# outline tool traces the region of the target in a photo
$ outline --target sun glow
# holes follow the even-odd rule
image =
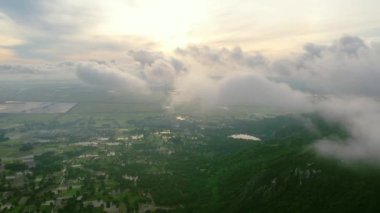
[[[108,7],[106,11],[104,23],[100,25],[97,31],[103,33],[110,35],[138,35],[150,38],[169,48],[174,48],[178,46],[186,45],[189,41],[189,32],[207,18],[207,11],[209,7],[205,2],[199,1],[188,1],[165,0],[161,1],[141,1],[134,3],[116,2],[106,5]]]

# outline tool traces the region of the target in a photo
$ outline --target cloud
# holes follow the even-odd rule
[[[336,140],[324,139],[319,141],[315,144],[315,148],[324,155],[347,160],[380,160],[380,136],[379,132],[380,124],[380,103],[371,99],[365,98],[334,98],[322,103],[319,107],[319,111],[326,119],[340,122],[347,130],[350,134],[348,139],[342,140]]]
[[[30,79],[47,79],[54,80],[52,79],[63,80],[74,80],[75,78],[73,63],[69,63],[60,63],[56,64],[52,63],[44,64],[0,64],[0,78],[3,79],[23,80]]]
[[[101,24],[106,20],[104,3],[96,1],[86,0],[79,1],[65,0],[23,0],[22,3],[15,1],[0,0],[0,26],[4,31],[0,37],[0,46],[6,46],[15,54],[14,59],[35,60],[44,60],[48,62],[58,62],[62,60],[88,60],[96,58],[115,58],[122,55],[125,51],[139,47],[148,49],[156,45],[156,42],[149,38],[137,35],[112,35],[108,34],[108,30],[99,29]]]
[[[145,94],[149,93],[149,88],[144,80],[128,72],[124,72],[113,66],[108,64],[104,64],[93,62],[89,62],[85,63],[82,63],[77,66],[77,75],[79,79],[87,83],[98,86],[111,89],[115,89],[120,90],[126,92],[138,94]]]
[[[152,86],[167,87],[171,87],[176,76],[177,72],[171,63],[167,61],[160,59],[151,63],[150,65],[148,64],[144,66],[144,70],[143,72],[146,79]]]
[[[380,154],[380,137],[376,134],[380,126],[380,83],[380,45],[375,43],[368,43],[358,37],[344,36],[328,45],[309,43],[305,45],[303,53],[298,55],[289,55],[283,58],[271,59],[263,56],[259,53],[246,52],[239,48],[229,49],[224,48],[216,49],[205,46],[191,46],[187,48],[177,49],[173,55],[169,55],[148,49],[126,50],[127,54],[121,53],[118,60],[111,60],[105,59],[86,62],[68,61],[63,63],[32,65],[26,65],[4,64],[0,65],[0,76],[57,76],[61,74],[67,76],[75,74],[76,78],[95,86],[138,94],[146,94],[153,91],[164,91],[171,107],[196,104],[204,108],[234,105],[250,105],[266,107],[272,107],[293,112],[318,111],[324,118],[340,122],[349,134],[349,138],[340,140],[325,139],[317,142],[315,148],[323,155],[355,160],[379,158]],[[311,101],[314,94],[322,98],[318,101]]]
[[[205,46],[193,46],[186,48],[176,50],[177,56],[187,64],[187,74],[175,79],[174,89],[175,91],[170,98],[172,106],[187,104],[201,101],[201,105],[210,107],[224,105],[244,105],[269,106],[289,110],[303,110],[311,107],[306,94],[291,88],[286,84],[277,82],[270,79],[266,76],[268,60],[260,54],[256,53],[248,53],[237,47],[233,49],[215,49]]]
[[[324,45],[309,43],[304,46],[304,52],[300,55],[290,55],[284,58],[272,60],[264,59],[265,63],[259,61],[249,65],[246,61],[251,58],[250,54],[239,50],[217,50],[206,47],[199,47],[193,46],[187,49],[178,49],[177,54],[183,57],[188,64],[188,74],[176,79],[175,90],[171,97],[171,104],[176,105],[199,102],[208,107],[224,105],[253,105],[273,107],[290,110],[315,111],[328,120],[340,123],[348,132],[348,139],[324,139],[316,142],[315,149],[323,155],[348,160],[359,160],[380,159],[380,136],[377,132],[380,128],[380,81],[380,46],[375,43],[369,44],[357,37],[349,36],[344,36],[328,45]],[[313,94],[323,98],[317,101],[312,101]]]
[[[141,50],[132,50],[128,52],[128,56],[132,58],[133,60],[141,65],[139,69],[142,70],[142,74],[144,78],[149,84],[150,86],[154,87],[167,88],[171,88],[176,77],[179,74],[186,71],[186,67],[182,61],[173,57],[169,57],[160,52],[156,52]]]
[[[39,74],[50,74],[44,69],[38,69],[37,67],[21,65],[5,64],[1,64],[0,67],[0,73],[3,74],[28,74],[32,75]]]
[[[270,71],[273,78],[279,81],[288,83],[291,86],[296,89],[310,92],[320,94],[344,96],[345,95],[352,95],[370,97],[380,97],[380,84],[377,82],[380,77],[380,49],[378,45],[374,44],[368,45],[361,39],[357,37],[345,36],[331,44],[326,46],[322,45],[310,44],[305,45],[305,52],[300,56],[277,60],[273,62]]]
[[[174,57],[169,57],[162,53],[163,52],[158,52],[143,50],[135,50],[131,49],[133,50],[128,51],[127,55],[137,62],[144,66],[148,65],[150,66],[155,62],[159,60],[164,61],[172,66],[176,71],[177,72],[186,71],[186,67],[183,61]]]
[[[150,65],[157,60],[160,59],[164,58],[164,57],[163,53],[159,52],[155,52],[143,50],[130,50],[128,53],[128,55],[132,57],[135,61],[139,62],[143,65],[147,65],[146,64]]]
[[[201,101],[203,106],[213,107],[220,106],[243,105],[249,105],[269,107],[274,107],[280,109],[295,111],[310,109],[311,105],[307,94],[291,89],[288,85],[280,83],[274,82],[262,76],[252,73],[235,73],[216,79],[204,75],[196,74],[191,74],[185,75],[178,79],[175,85],[175,93],[172,94],[171,101],[173,106],[192,103]]]
[[[208,107],[214,107],[217,103],[216,98],[217,100],[217,94],[218,86],[215,80],[203,75],[190,72],[182,75],[176,78],[176,80],[173,85],[174,89],[173,93],[170,94],[169,101],[169,105],[172,109],[178,106],[198,104],[203,108]]]
[[[198,46],[194,45],[186,48],[177,48],[176,53],[180,56],[191,59],[200,63],[206,65],[214,66],[218,64],[231,66],[234,65],[242,66],[252,68],[260,67],[266,65],[267,62],[265,57],[259,53],[251,53],[243,52],[240,47],[236,47],[232,49],[223,48],[217,49],[211,48],[207,46]]]
[[[244,73],[238,74],[230,75],[222,79],[219,84],[218,99],[219,103],[225,105],[234,105],[236,104],[272,107],[288,110],[304,110],[310,108],[310,105],[307,94],[291,89],[288,85],[272,81],[263,76],[258,75],[254,73]]]
[[[345,36],[328,45],[308,44],[304,46],[304,53],[299,56],[282,59],[273,62],[270,70],[268,70],[272,78],[280,82],[285,82],[295,89],[325,96],[325,100],[315,105],[315,110],[321,114],[325,119],[339,122],[347,131],[349,135],[347,139],[326,139],[318,141],[315,146],[316,150],[324,155],[341,159],[350,160],[380,160],[380,138],[378,131],[380,128],[380,86],[379,82],[380,76],[380,46],[375,43],[368,44],[360,38],[351,36]]]
[[[49,37],[53,35],[58,36],[64,34],[72,34],[81,31],[83,26],[88,25],[94,21],[96,16],[96,10],[91,10],[88,8],[97,9],[99,5],[91,1],[84,0],[79,3],[74,1],[52,0],[23,0],[22,3],[14,1],[0,0],[0,12],[5,13],[20,25],[32,32],[41,32],[48,33]]]
[[[7,15],[0,12],[0,27],[2,30],[2,32],[0,36],[0,46],[3,47],[8,47],[8,48],[13,46],[22,44],[24,42],[22,36],[19,35],[23,33],[22,32],[14,21],[8,16]]]

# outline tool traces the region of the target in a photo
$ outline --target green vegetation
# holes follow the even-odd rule
[[[23,171],[27,169],[27,165],[21,162],[13,162],[5,164],[5,169],[6,169],[13,172]]]
[[[87,96],[80,101],[76,100],[77,94],[86,92],[85,87],[64,97],[65,101],[80,103],[74,109],[65,114],[1,114],[0,124],[2,136],[10,139],[0,143],[0,212],[7,212],[163,212],[379,212],[376,198],[380,196],[379,183],[380,171],[377,165],[348,162],[322,157],[312,148],[316,140],[330,138],[348,138],[347,132],[338,124],[330,123],[313,114],[293,115],[278,115],[271,110],[233,106],[232,112],[219,116],[220,111],[214,111],[215,115],[200,113],[181,113],[185,120],[175,119],[179,114],[165,112],[160,106],[164,103],[127,102],[128,97],[120,97],[116,102],[113,96],[96,97]],[[251,134],[263,140],[261,142],[230,139],[229,135],[238,133]],[[46,101],[56,101],[48,98],[64,92],[54,91],[54,95],[41,93],[37,96]],[[41,92],[42,88],[31,88],[27,94]]]

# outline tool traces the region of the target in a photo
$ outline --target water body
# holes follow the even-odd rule
[[[28,114],[39,113],[45,114],[43,113],[66,113],[76,105],[76,103],[67,103],[45,102],[34,102],[12,101],[6,101],[4,102],[0,102],[0,113],[24,113]]]
[[[261,141],[261,139],[251,135],[245,134],[232,134],[234,135],[230,135],[229,137],[235,139],[246,140],[257,141]]]

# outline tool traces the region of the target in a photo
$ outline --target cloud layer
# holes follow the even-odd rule
[[[274,76],[280,81],[286,82],[296,89],[307,91],[320,94],[349,95],[375,97],[379,97],[380,85],[378,81],[380,74],[379,70],[380,66],[380,47],[377,43],[368,45],[364,41],[357,37],[345,36],[330,45],[324,45],[308,44],[304,46],[304,53],[300,56],[275,61],[272,66],[271,71]]]
[[[0,65],[0,75],[28,75],[33,76],[64,75],[56,70],[64,71],[66,75],[73,75],[80,80],[86,83],[103,88],[138,94],[146,94],[157,91],[167,94],[167,99],[171,107],[198,103],[202,108],[235,105],[251,105],[267,107],[273,107],[290,111],[316,111],[326,118],[339,122],[350,132],[350,137],[345,141],[322,140],[317,142],[315,147],[320,153],[345,159],[367,159],[380,158],[380,138],[376,132],[380,127],[380,83],[380,45],[375,43],[368,43],[357,37],[345,36],[327,45],[309,43],[305,45],[303,53],[276,59],[266,57],[259,53],[244,52],[240,47],[230,49],[226,48],[216,49],[205,46],[191,46],[187,48],[177,49],[173,55],[167,55],[163,53],[141,49],[128,51],[120,60],[112,60],[74,61],[55,64],[35,65],[20,65],[6,64]],[[311,100],[314,96],[325,97],[317,102]]]
[[[323,154],[332,157],[336,157],[347,160],[380,160],[380,136],[379,132],[380,124],[380,103],[371,99],[363,98],[340,99],[336,98],[323,103],[320,107],[321,114],[327,119],[338,121],[344,125],[350,134],[350,136],[346,141],[334,140],[329,140],[327,139],[318,141],[315,145],[316,149]]]
[[[77,66],[77,74],[78,78],[87,83],[110,89],[117,89],[126,92],[132,92],[138,94],[145,94],[149,92],[146,82],[140,78],[131,74],[127,72],[124,72],[115,67],[108,64],[101,64],[94,62],[90,63],[82,63]]]

